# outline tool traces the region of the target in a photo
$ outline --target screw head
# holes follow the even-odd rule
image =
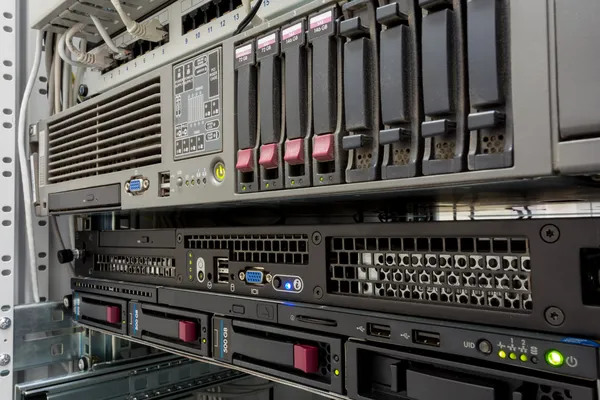
[[[81,84],[78,89],[78,92],[80,96],[85,97],[88,95],[88,89],[87,85]]]
[[[66,308],[64,309],[69,309],[71,308],[72,300],[72,295],[67,295],[63,297],[63,306]]]
[[[311,239],[312,239],[313,244],[318,245],[320,244],[322,240],[322,234],[321,236],[320,232],[313,232]]]
[[[5,366],[9,364],[11,360],[11,356],[9,354],[3,353],[1,354],[0,355],[0,366]]]
[[[268,283],[271,283],[273,279],[273,276],[271,274],[267,274],[265,278],[266,278],[266,282]]]
[[[553,307],[548,307],[545,311],[544,315],[547,322],[548,323],[553,326],[559,326],[563,324],[565,319],[565,317],[564,313],[560,308],[552,306]]]
[[[1,318],[0,319],[0,329],[4,329],[2,330],[8,329],[11,325],[11,319],[7,317],[3,317]]]
[[[183,238],[182,234],[178,234],[177,237],[177,241],[178,243],[182,243],[183,239]]]
[[[78,361],[78,367],[80,371],[86,371],[89,367],[89,361],[87,357],[81,357]]]
[[[560,237],[560,232],[557,226],[556,226],[552,224],[546,224],[541,228],[540,232],[540,236],[543,241],[547,243],[554,243],[558,241]]]
[[[313,289],[313,294],[316,299],[321,299],[323,296],[323,291],[321,287],[317,286]]]

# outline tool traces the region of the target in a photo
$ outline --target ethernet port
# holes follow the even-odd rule
[[[195,18],[198,14],[198,10],[196,9],[189,13],[182,16],[182,34],[185,34],[195,29],[196,27],[196,23]]]
[[[230,6],[230,0],[212,0],[215,5],[217,17],[221,17],[222,16],[226,13],[230,11],[231,11]]]
[[[205,15],[205,19],[206,23],[208,23],[215,19],[219,17],[218,13],[218,9],[216,5],[215,4],[211,2],[201,7],[201,9],[204,13]]]
[[[216,283],[225,284],[229,283],[230,278],[229,269],[229,262],[228,258],[219,257],[214,259],[215,271]]]

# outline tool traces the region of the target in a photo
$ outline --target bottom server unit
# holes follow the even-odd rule
[[[381,313],[264,299],[252,299],[242,296],[219,294],[87,278],[72,278],[74,318],[80,323],[185,356],[231,366],[244,371],[257,373],[332,397],[358,399],[394,399],[431,400],[435,399],[546,400],[566,399],[598,400],[599,344],[591,340]],[[115,316],[124,314],[126,318],[118,321]],[[91,300],[96,307],[86,306]]]
[[[78,276],[117,280],[214,293],[231,294],[407,315],[413,315],[554,333],[592,336],[600,332],[600,219],[521,220],[333,225],[278,226],[78,232],[77,247],[84,256],[75,264]]]

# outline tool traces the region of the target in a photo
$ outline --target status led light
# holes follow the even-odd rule
[[[545,357],[546,363],[554,367],[559,367],[563,365],[565,360],[564,361],[564,357],[562,353],[556,350],[551,350],[546,353]]]
[[[520,360],[523,362],[527,362],[528,360],[528,359],[527,355],[523,354],[520,355]]]
[[[340,375],[340,371],[337,369],[335,369],[334,372],[335,375],[338,376]]]
[[[293,285],[289,282],[286,282],[284,286],[286,290],[291,290],[292,286]]]
[[[507,353],[503,350],[501,350],[498,352],[498,356],[503,359],[507,357]]]
[[[517,359],[517,355],[516,354],[511,352],[509,356],[511,358],[509,359],[515,360]]]

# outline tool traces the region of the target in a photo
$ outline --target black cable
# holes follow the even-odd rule
[[[237,35],[243,31],[249,24],[251,21],[256,15],[263,1],[264,0],[257,0],[257,2],[253,7],[249,14],[241,21],[234,33],[233,36]]]

